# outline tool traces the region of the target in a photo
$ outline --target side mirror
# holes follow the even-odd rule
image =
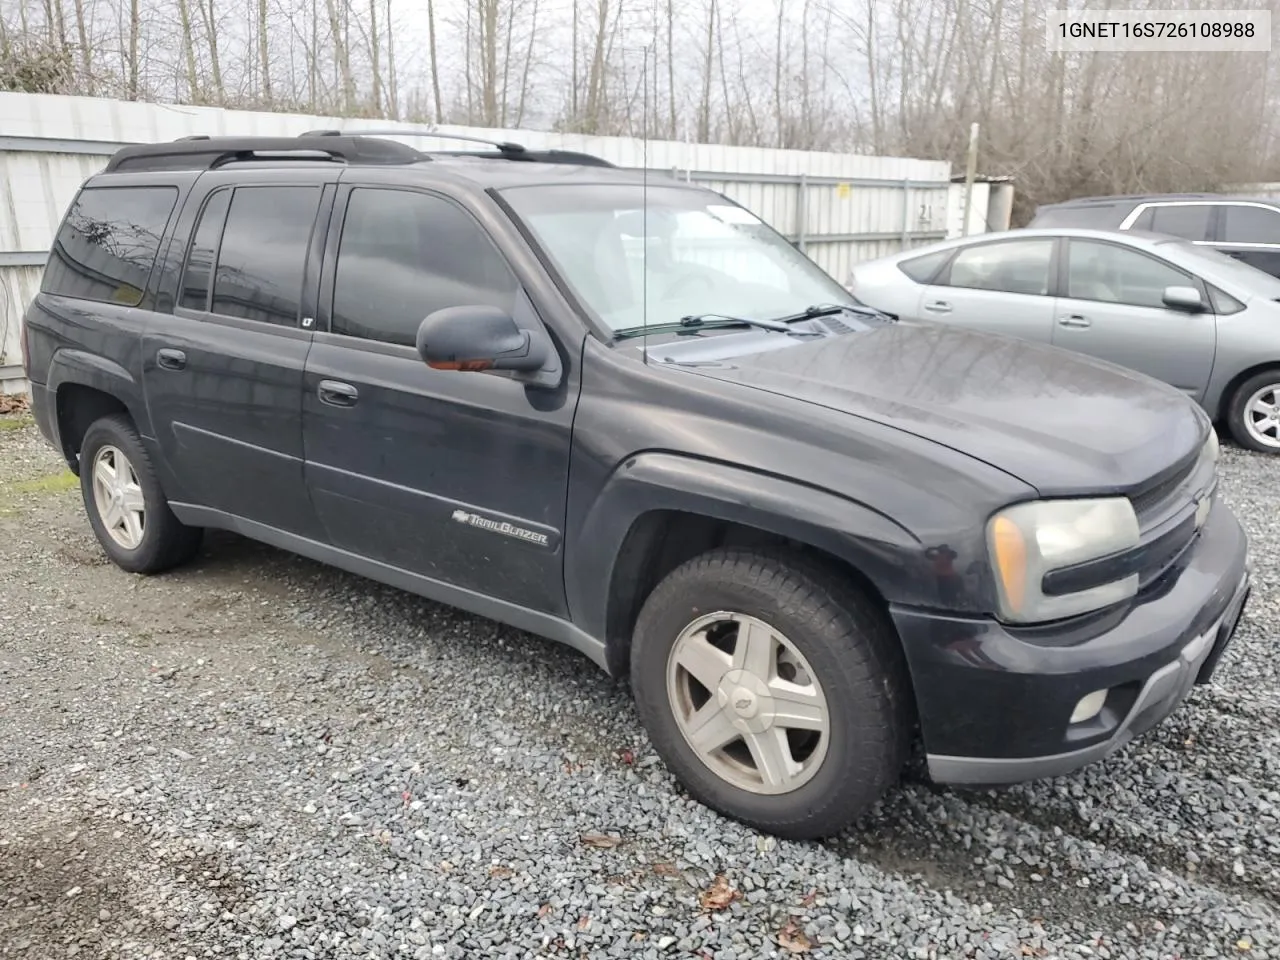
[[[1174,309],[1190,312],[1198,312],[1204,310],[1204,303],[1199,292],[1196,288],[1188,286],[1169,286],[1163,291],[1162,300],[1165,306]]]
[[[469,305],[442,309],[427,316],[420,325],[416,337],[416,349],[427,365],[434,369],[474,372],[493,369],[523,371],[539,371],[546,362],[550,346],[544,337],[536,336],[518,326],[510,315],[498,308],[480,305]]]

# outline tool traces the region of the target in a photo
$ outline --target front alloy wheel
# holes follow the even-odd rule
[[[809,781],[820,768],[830,739],[827,699],[807,660],[786,636],[755,616],[720,611],[697,619],[681,632],[671,650],[667,672],[668,694],[680,731],[698,758],[719,777],[745,790],[761,794],[789,793]]]
[[[636,623],[631,650],[631,681],[638,711],[657,753],[691,795],[703,804],[758,829],[791,839],[807,839],[835,834],[865,813],[895,780],[904,762],[910,727],[910,707],[901,647],[881,605],[861,590],[845,572],[794,552],[721,548],[697,556],[669,573],[645,600]]]

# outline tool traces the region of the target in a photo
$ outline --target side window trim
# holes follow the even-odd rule
[[[546,326],[520,276],[483,222],[455,198],[443,191],[406,184],[343,182],[338,185],[325,234],[318,298],[314,315],[314,332],[322,333],[344,347],[417,358],[416,349],[404,345],[336,332],[332,328],[337,265],[342,237],[352,197],[356,190],[378,190],[419,195],[450,204],[469,219],[510,273],[516,288],[516,307],[512,316],[519,327],[546,332]],[[490,375],[507,375],[505,371],[495,371]]]
[[[1075,243],[1100,245],[1118,248],[1146,258],[1175,273],[1182,275],[1191,281],[1188,285],[1196,288],[1205,303],[1209,303],[1209,295],[1204,281],[1198,276],[1150,252],[1109,240],[1089,238],[1067,238],[1062,253],[1060,298],[1098,303],[1104,303],[1141,309],[1165,310],[1165,307],[1116,301],[1099,300],[1091,298],[1071,295],[1069,284],[1070,256],[1070,246]]]
[[[1194,207],[1201,206],[1209,208],[1205,236],[1200,239],[1181,238],[1195,244],[1207,245],[1213,243],[1214,218],[1218,216],[1220,203],[1216,201],[1204,200],[1165,200],[1163,201],[1148,201],[1139,204],[1125,217],[1120,226],[1120,230],[1130,230],[1139,218],[1148,210],[1153,211],[1152,229],[1155,230],[1155,216],[1159,209],[1175,207]]]

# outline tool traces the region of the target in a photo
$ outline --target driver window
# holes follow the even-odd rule
[[[1193,278],[1163,262],[1133,250],[1111,244],[1089,241],[1071,240],[1068,247],[1067,296],[1071,298],[1149,307],[1164,308],[1163,293],[1168,286],[1197,286]]]
[[[494,306],[511,313],[515,310],[518,282],[505,261],[478,224],[460,207],[440,197],[396,189],[356,188],[350,193],[341,235],[336,268],[331,327],[333,333],[413,347],[419,325],[428,314],[447,307],[470,305]]]

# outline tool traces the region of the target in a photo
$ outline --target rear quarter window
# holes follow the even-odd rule
[[[140,304],[168,222],[178,198],[178,189],[171,186],[147,186],[143,187],[89,187],[80,191],[60,226],[44,272],[41,289],[49,294],[125,306]]]
[[[926,284],[933,280],[950,255],[952,251],[948,250],[926,254],[901,261],[898,265],[899,269],[911,279],[919,283]]]

